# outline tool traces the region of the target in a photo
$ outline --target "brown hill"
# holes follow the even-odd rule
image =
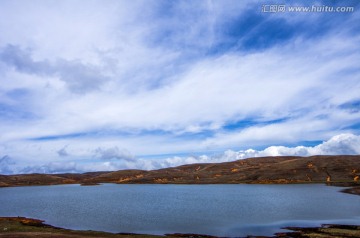
[[[74,183],[89,184],[94,184],[103,182],[120,183],[159,183],[164,184],[168,183],[173,184],[217,184],[240,183],[327,183],[347,182],[358,183],[360,180],[360,155],[342,155],[340,156],[322,156],[300,157],[287,156],[281,157],[270,157],[252,158],[230,162],[220,163],[194,164],[149,171],[137,170],[122,170],[114,172],[99,172],[79,174],[40,174],[18,175],[0,175],[0,186],[52,185],[53,184],[70,184]]]

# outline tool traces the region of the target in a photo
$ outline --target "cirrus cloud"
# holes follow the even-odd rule
[[[155,168],[199,161],[220,161],[239,157],[243,153],[254,156],[261,154],[280,154],[349,153],[351,149],[336,142],[320,143],[334,136],[344,134],[359,134],[360,47],[359,11],[343,14],[321,13],[317,14],[299,13],[270,14],[261,12],[262,2],[228,0],[192,2],[146,1],[93,1],[89,3],[64,0],[55,4],[36,0],[31,3],[20,0],[11,1],[5,0],[0,2],[0,89],[0,156],[9,155],[19,167],[48,165],[55,168],[48,171],[62,171],[57,167],[64,163],[64,169],[77,171],[124,168]],[[301,147],[304,141],[321,147]],[[358,6],[358,0],[345,3],[350,6]],[[183,156],[184,154],[205,154],[201,157]],[[340,4],[323,0],[319,4]],[[247,152],[238,152],[248,148],[255,148]],[[281,0],[286,6],[293,3]],[[209,156],[218,152],[220,156]]]

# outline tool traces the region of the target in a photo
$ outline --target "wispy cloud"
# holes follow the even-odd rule
[[[93,1],[89,3],[64,1],[55,4],[41,1],[29,2],[18,0],[14,1],[1,1],[0,48],[0,156],[8,155],[19,165],[30,165],[35,157],[38,164],[72,164],[76,167],[90,160],[105,170],[127,165],[139,166],[133,159],[148,155],[177,154],[232,150],[236,151],[248,148],[265,148],[272,145],[299,145],[305,141],[322,141],[343,133],[360,134],[359,120],[360,30],[357,23],[360,19],[358,10],[351,13],[292,13],[270,14],[261,12],[261,5],[267,1],[211,1],[189,2],[149,1]],[[143,167],[160,167],[142,159]],[[347,1],[345,5],[359,6],[358,1]],[[113,157],[104,168],[103,157]],[[317,4],[341,4],[323,0]],[[122,150],[129,151],[130,157],[124,156]],[[305,4],[302,0],[292,3]],[[279,1],[285,4],[292,4],[287,1]]]
[[[8,45],[0,51],[0,58],[4,63],[22,73],[33,74],[45,77],[58,77],[61,81],[65,82],[70,91],[76,93],[85,93],[93,90],[100,89],[100,86],[109,79],[100,72],[102,71],[95,66],[84,64],[79,61],[69,61],[62,59],[56,60],[53,64],[46,60],[42,61],[34,61],[30,52],[22,50],[19,46]]]
[[[15,162],[8,156],[6,155],[1,158],[0,159],[0,173],[3,174],[9,174],[13,173],[13,169],[12,168],[15,164]]]
[[[114,159],[119,160],[133,161],[135,158],[130,152],[125,149],[121,150],[117,147],[105,148],[106,149],[98,147],[94,152],[95,152],[95,157],[97,157],[103,160],[110,160]]]
[[[68,146],[66,146],[57,151],[58,155],[62,157],[70,156],[69,155],[67,151],[66,152],[66,147]]]

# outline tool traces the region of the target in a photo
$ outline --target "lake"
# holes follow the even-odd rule
[[[193,233],[223,236],[271,235],[275,232],[284,231],[279,228],[286,226],[313,226],[325,223],[346,224],[360,224],[360,196],[351,195],[338,192],[341,188],[317,184],[285,185],[160,185],[149,184],[145,185],[103,184],[99,186],[64,185],[0,188],[0,216],[22,216],[41,219],[52,225],[72,229],[106,231],[115,233],[121,232],[155,234],[176,233]]]

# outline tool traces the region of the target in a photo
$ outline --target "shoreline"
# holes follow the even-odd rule
[[[23,217],[0,217],[0,237],[9,237],[13,238],[28,237],[49,237],[58,238],[62,237],[75,238],[96,237],[109,238],[157,238],[171,237],[194,238],[217,238],[217,236],[198,234],[185,234],[179,233],[158,235],[127,233],[113,233],[97,231],[89,231],[73,230],[57,227],[47,224],[42,220]],[[267,238],[294,237],[301,238],[306,237],[310,238],[323,237],[360,237],[360,225],[349,225],[325,224],[318,227],[284,227],[283,229],[291,230],[288,232],[284,232],[276,233],[271,236],[245,236],[248,238]]]
[[[189,164],[154,170],[143,170],[129,169],[114,171],[104,171],[80,173],[75,173],[49,174],[43,173],[0,175],[0,187],[13,186],[49,185],[62,184],[72,184],[95,185],[99,183],[142,184],[287,184],[310,183],[345,184],[350,185],[355,184],[360,185],[360,155],[351,156],[347,155],[312,156],[308,157],[291,156],[261,157],[249,158],[230,162]]]
[[[328,186],[341,187],[346,187],[346,188],[339,191],[340,192],[360,196],[360,185],[359,183],[349,182],[335,182],[331,183],[317,182],[306,183],[302,182],[304,183],[286,183],[287,185],[308,184],[323,184]],[[0,189],[2,188],[19,187],[40,186],[47,186],[66,185],[70,185],[91,186],[99,186],[102,184],[100,183],[62,183],[64,184],[58,183],[60,184],[40,184],[32,185],[34,184],[28,185],[19,185],[1,186],[1,183],[0,185]],[[163,185],[161,184],[167,185],[165,184],[184,185],[211,185],[213,184],[206,183],[200,184],[202,183],[186,183],[182,184],[178,183],[135,183],[138,184],[158,184]],[[212,183],[217,185],[238,184],[245,184],[254,185],[258,184],[267,185],[281,185],[285,183],[222,183],[224,184],[216,183]],[[107,182],[105,183],[116,184],[135,184],[133,183],[123,183]]]

